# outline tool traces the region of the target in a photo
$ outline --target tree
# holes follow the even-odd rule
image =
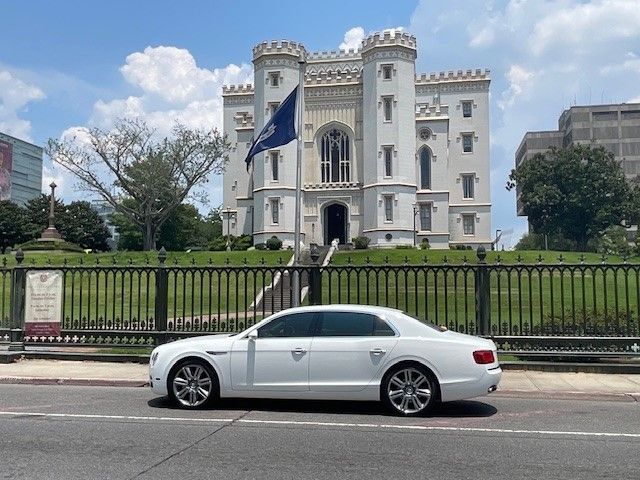
[[[109,131],[96,128],[82,130],[81,136],[61,140],[50,139],[45,150],[54,161],[74,174],[86,190],[99,195],[141,230],[144,251],[153,249],[160,228],[174,210],[198,187],[206,183],[209,173],[221,174],[227,161],[228,141],[215,129],[208,131],[188,128],[179,124],[175,124],[171,136],[159,139],[156,133],[143,120],[128,120],[122,119],[117,121],[113,129]],[[121,198],[131,198],[133,203],[121,202]]]
[[[104,221],[92,207],[89,202],[83,201],[75,201],[66,206],[62,206],[59,218],[56,216],[56,226],[63,238],[67,241],[88,249],[96,251],[106,251],[110,249],[108,241],[112,236]]]
[[[91,206],[89,202],[83,201],[76,201],[66,205],[60,199],[54,199],[55,226],[65,241],[90,249],[100,251],[105,251],[109,249],[108,240],[111,235],[103,220]],[[29,226],[29,239],[39,238],[42,232],[48,225],[48,219],[50,204],[50,195],[42,194],[26,202],[26,215]]]
[[[29,235],[30,227],[26,218],[24,209],[12,201],[4,200],[0,202],[0,253],[4,254],[7,248],[12,247],[17,244],[23,243],[29,239]]]
[[[578,250],[585,250],[589,239],[594,238],[609,227],[629,220],[632,197],[630,187],[619,164],[615,161],[613,155],[602,148],[578,145],[563,149],[552,148],[546,152],[537,154],[532,158],[522,163],[511,172],[507,186],[508,190],[518,187],[523,210],[536,234],[558,234],[568,240],[575,241]]]
[[[158,238],[158,245],[163,247],[168,251],[180,251],[184,250],[189,246],[200,245],[198,240],[201,218],[195,206],[188,204],[181,204],[175,209],[162,226]]]
[[[29,200],[26,205],[26,214],[29,225],[29,239],[34,239],[39,238],[41,234],[48,226],[48,220],[50,205],[50,195],[42,194]],[[60,231],[60,219],[64,206],[61,200],[54,198],[54,211],[56,228]]]

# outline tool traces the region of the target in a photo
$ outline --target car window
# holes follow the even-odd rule
[[[374,327],[373,336],[395,336],[395,331],[383,320],[377,317],[375,317],[374,323]]]
[[[392,336],[396,333],[382,320],[371,314],[352,312],[323,312],[321,315],[321,321],[320,328],[317,335],[330,337],[341,336]]]
[[[311,336],[311,329],[315,316],[315,312],[307,312],[287,315],[280,317],[263,326],[258,329],[258,338],[291,337],[307,337]]]

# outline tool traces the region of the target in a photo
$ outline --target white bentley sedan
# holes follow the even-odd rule
[[[150,355],[150,381],[153,392],[167,396],[180,407],[192,409],[208,405],[220,397],[381,401],[395,414],[409,416],[424,414],[436,403],[482,396],[495,390],[502,375],[493,341],[454,332],[421,322],[395,309],[354,305],[331,305],[288,309],[273,315],[240,333],[205,336],[181,340],[159,346]]]

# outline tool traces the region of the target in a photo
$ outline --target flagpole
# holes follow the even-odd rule
[[[303,127],[304,123],[303,119],[304,111],[304,87],[305,67],[306,61],[304,56],[304,52],[301,52],[298,62],[299,66],[299,84],[297,108],[297,149],[296,172],[295,220],[294,243],[294,266],[299,266],[300,258],[301,226],[301,182],[304,143],[303,145]],[[293,272],[293,281],[292,285],[293,289],[292,307],[300,306],[300,276],[297,270]]]

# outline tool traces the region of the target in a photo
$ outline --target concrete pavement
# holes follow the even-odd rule
[[[640,374],[561,373],[517,370],[505,370],[497,394],[514,396],[523,395],[542,398],[559,398],[572,397],[609,399],[614,400],[640,401]],[[146,386],[148,376],[148,366],[143,364],[46,360],[23,360],[13,363],[0,365],[0,383],[9,384],[53,384],[111,386]]]

